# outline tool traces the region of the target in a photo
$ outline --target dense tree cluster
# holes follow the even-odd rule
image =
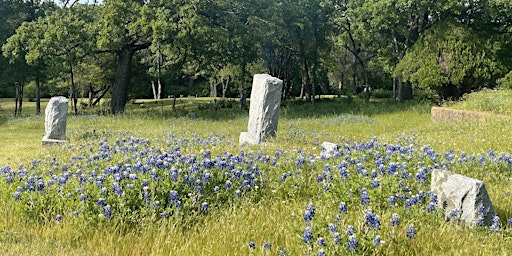
[[[221,0],[124,0],[84,1],[0,0],[0,41],[3,53],[0,57],[0,97],[16,97],[18,114],[24,96],[38,100],[40,96],[69,95],[72,100],[74,111],[78,111],[78,98],[88,98],[87,106],[94,107],[105,94],[110,98],[111,113],[121,113],[129,99],[153,97],[157,99],[171,95],[189,95],[233,97],[241,96],[250,86],[252,74],[265,72],[284,80],[283,98],[300,97],[312,102],[320,94],[343,94],[350,97],[363,91],[366,98],[370,98],[370,91],[393,92],[387,96],[400,101],[412,96],[412,92],[421,92],[435,100],[455,99],[467,92],[484,87],[509,86],[512,63],[512,3],[508,0],[459,0],[437,1],[411,0],[249,0],[243,1]]]

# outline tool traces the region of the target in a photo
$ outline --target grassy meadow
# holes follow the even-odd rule
[[[171,100],[155,103],[149,100],[128,105],[126,113],[118,116],[98,115],[100,110],[88,110],[87,114],[69,115],[67,123],[68,145],[41,147],[45,117],[31,115],[35,110],[32,102],[24,102],[24,117],[11,119],[13,102],[0,99],[0,246],[0,255],[508,255],[512,250],[512,205],[510,194],[512,173],[511,159],[512,120],[499,118],[479,122],[433,123],[430,119],[430,102],[407,102],[402,104],[381,100],[365,103],[357,99],[322,99],[314,104],[292,101],[282,103],[277,136],[262,145],[238,146],[239,133],[247,130],[248,112],[224,102],[215,110],[209,99],[186,98],[178,101],[175,110],[171,109]],[[457,224],[457,218],[446,221],[430,192],[430,171],[434,168],[442,168],[484,181],[500,221],[493,227],[467,227]],[[324,140],[341,145],[339,154],[329,159],[319,158],[321,144]]]

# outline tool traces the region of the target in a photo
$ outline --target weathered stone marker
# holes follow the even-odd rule
[[[45,134],[42,140],[42,145],[48,145],[61,143],[68,142],[65,140],[68,105],[68,99],[59,95],[58,97],[52,97],[49,102],[45,110]]]
[[[334,143],[328,142],[323,142],[321,146],[321,150],[320,157],[323,159],[328,159],[335,156],[338,153],[339,149],[339,145]]]
[[[239,142],[241,145],[248,144],[258,144],[264,141],[266,138],[275,136],[278,124],[278,119],[280,103],[282,92],[283,81],[279,79],[266,74],[256,74],[253,78],[253,83],[251,92],[248,127],[248,132],[242,132],[239,138]]]
[[[479,219],[483,220],[483,224],[487,226],[491,226],[493,216],[496,214],[483,182],[472,178],[442,170],[435,170],[432,172],[431,187],[431,191],[438,196],[438,204],[444,211],[446,217],[448,218],[449,213],[454,210],[457,211],[457,217],[467,225],[471,226],[476,225]]]

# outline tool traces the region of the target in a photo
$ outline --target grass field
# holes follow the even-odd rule
[[[0,216],[0,255],[324,255],[507,255],[512,249],[512,228],[507,221],[512,217],[510,197],[512,168],[506,161],[511,151],[512,133],[510,120],[492,119],[480,122],[431,123],[429,103],[373,101],[367,104],[355,99],[352,103],[345,99],[325,99],[313,105],[298,101],[283,102],[281,109],[277,137],[262,145],[243,147],[238,144],[238,134],[247,129],[248,112],[237,107],[213,109],[209,99],[186,99],[178,102],[173,111],[169,99],[164,104],[147,101],[129,105],[125,114],[118,116],[101,116],[93,113],[68,116],[67,133],[70,143],[61,147],[40,147],[45,124],[43,117],[31,116],[11,119],[12,102],[0,100],[0,169]],[[445,221],[439,210],[429,212],[429,171],[425,180],[416,178],[421,171],[442,167],[484,181],[501,222],[497,232],[485,227],[470,228],[456,224],[456,220]],[[317,159],[323,140],[341,144],[343,155],[327,160]],[[387,169],[397,168],[396,175],[379,171],[378,161]],[[376,227],[365,219],[373,213],[380,222]],[[33,102],[24,104],[24,113],[33,113]],[[393,214],[399,214],[400,225],[390,225]],[[422,199],[411,206],[403,196]],[[177,191],[179,202],[170,198],[169,191]],[[339,209],[341,201],[347,204],[347,214]],[[390,196],[397,196],[395,203],[388,203]],[[190,111],[196,112],[196,118],[190,118]],[[364,194],[371,201],[363,203]],[[99,199],[106,199],[106,205],[99,203]],[[382,242],[375,245],[377,235]],[[345,164],[347,173],[341,171]]]

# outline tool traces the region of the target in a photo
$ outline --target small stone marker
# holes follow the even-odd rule
[[[457,211],[457,217],[467,225],[472,226],[477,224],[477,220],[479,219],[483,220],[483,224],[490,227],[493,218],[496,214],[483,182],[472,178],[442,170],[435,170],[432,172],[431,187],[431,191],[438,196],[438,204],[444,211],[446,217],[448,220],[448,214],[453,210]]]
[[[65,140],[68,105],[68,99],[59,95],[58,97],[52,97],[49,102],[45,110],[45,134],[42,140],[42,145],[49,145],[63,143],[68,142]]]
[[[339,145],[334,143],[328,142],[323,142],[321,146],[321,150],[320,157],[323,159],[328,159],[335,156],[339,151]]]
[[[248,144],[258,144],[264,141],[266,138],[275,136],[278,124],[278,119],[280,103],[282,92],[283,81],[279,79],[266,74],[256,74],[253,78],[253,83],[251,92],[248,127],[248,132],[242,132],[239,138],[239,142],[241,145]]]

